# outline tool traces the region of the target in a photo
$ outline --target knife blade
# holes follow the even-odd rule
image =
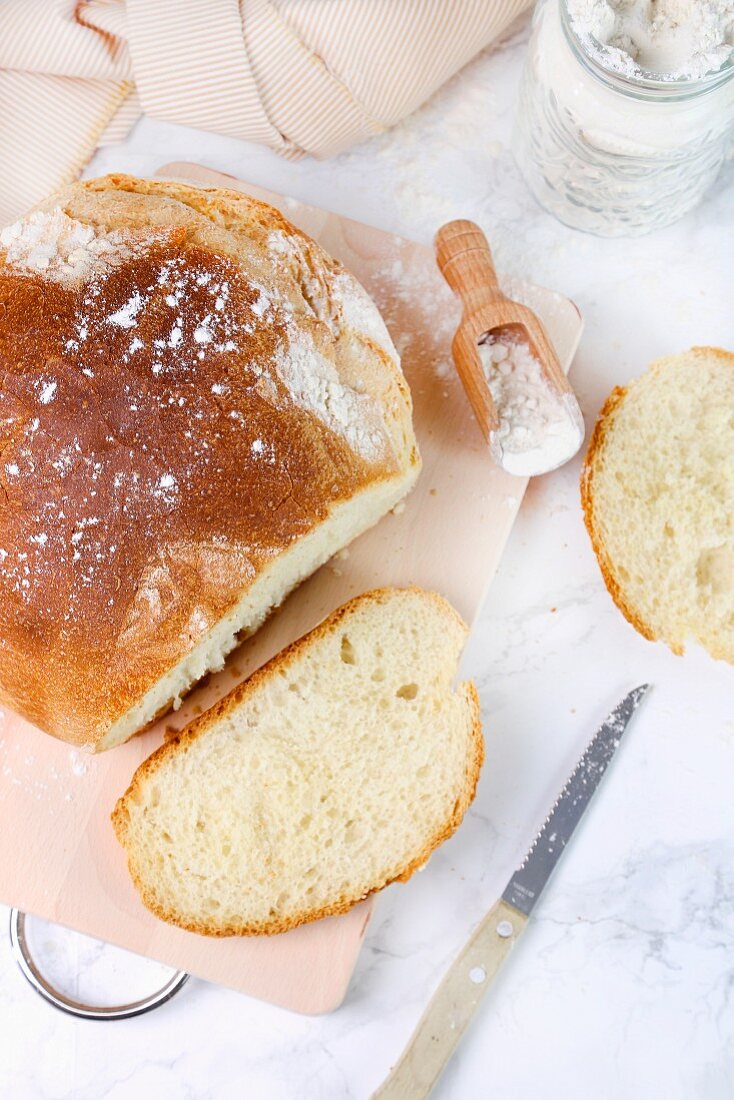
[[[374,1094],[372,1100],[421,1100],[428,1096],[461,1039],[488,987],[528,922],[528,918],[600,783],[628,725],[649,687],[645,684],[629,692],[607,717],[592,738],[538,833],[521,865],[513,874],[502,895],[482,921],[470,940],[442,980],[401,1057],[387,1078]]]
[[[631,718],[649,688],[647,683],[632,690],[611,712],[591,740],[535,838],[525,858],[508,883],[502,896],[505,901],[526,915],[530,914],[607,769]]]

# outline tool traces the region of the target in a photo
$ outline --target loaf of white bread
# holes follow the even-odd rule
[[[686,353],[657,360],[641,378],[613,391],[603,408],[590,443],[582,476],[582,500],[587,527],[609,592],[628,620],[648,639],[664,641],[675,653],[682,653],[687,642],[697,642],[715,657],[734,663],[734,353],[699,346]]]
[[[96,751],[120,744],[166,710],[202,675],[219,667],[239,638],[252,632],[299,582],[392,508],[410,490],[420,466],[411,420],[411,400],[392,341],[374,304],[354,278],[273,208],[237,192],[119,175],[72,185],[0,235],[0,701],[55,736]]]
[[[427,861],[433,849],[456,830],[474,794],[484,754],[478,700],[473,683],[453,684],[467,627],[442,597],[415,589],[380,589],[353,600],[289,648],[163,746],[141,765],[112,815],[116,833],[126,851],[130,872],[146,906],[161,918],[191,931],[218,936],[272,934],[345,910],[393,881],[406,879]]]

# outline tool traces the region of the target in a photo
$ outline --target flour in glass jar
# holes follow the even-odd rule
[[[717,71],[728,61],[734,48],[734,0],[567,0],[568,10],[574,31],[602,64],[628,77],[638,77],[645,73],[655,74],[659,79],[701,79],[708,73]]]

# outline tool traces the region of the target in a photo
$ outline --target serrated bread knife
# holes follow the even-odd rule
[[[417,1100],[428,1096],[452,1055],[490,984],[526,926],[530,914],[600,782],[620,742],[623,733],[650,685],[642,685],[629,693],[613,710],[592,739],[551,810],[520,867],[513,874],[499,901],[493,906],[446,975],[420,1021],[406,1049],[386,1080],[373,1095],[373,1100]]]

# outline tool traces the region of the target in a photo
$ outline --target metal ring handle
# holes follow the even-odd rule
[[[74,1016],[90,1020],[117,1020],[131,1018],[151,1011],[168,1001],[180,990],[190,977],[186,971],[176,971],[161,989],[142,999],[126,1004],[108,1007],[87,1005],[68,997],[49,983],[40,971],[30,952],[25,932],[26,914],[13,907],[10,912],[10,944],[17,963],[25,978],[37,993],[56,1008]]]

